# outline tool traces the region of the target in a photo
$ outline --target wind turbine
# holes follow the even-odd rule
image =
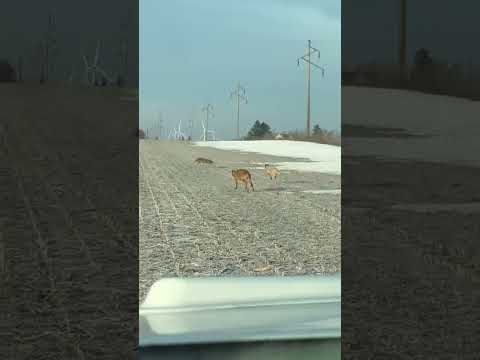
[[[203,137],[203,141],[206,141],[207,133],[205,123],[203,119],[201,121],[202,129],[204,130],[202,131]]]
[[[203,141],[207,141],[208,137],[208,122],[210,117],[214,117],[213,110],[213,106],[210,104],[208,104],[202,108],[202,112],[203,110],[206,114],[206,123],[203,122],[203,120],[202,119],[203,134]]]
[[[187,139],[186,138],[185,134],[181,131],[181,120],[180,120],[178,125],[177,136],[177,140],[181,140],[183,136],[183,139]]]
[[[105,71],[98,66],[99,55],[100,49],[100,41],[98,41],[93,62],[89,64],[85,55],[83,57],[84,62],[85,66],[85,73],[86,81],[92,85],[97,85],[97,75],[99,74],[105,78],[109,83],[113,82],[111,78],[107,75]]]

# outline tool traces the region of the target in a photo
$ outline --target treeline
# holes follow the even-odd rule
[[[397,89],[414,90],[426,93],[459,97],[474,100],[480,100],[480,73],[479,68],[472,65],[459,64],[457,63],[453,64],[434,58],[428,49],[422,48],[416,52],[411,65],[407,70],[406,74],[402,74],[400,67],[394,64],[376,63],[362,64],[351,66],[346,65],[342,66],[342,85],[353,86],[364,86]]]
[[[0,82],[13,82],[18,80],[19,79],[19,75],[18,75],[16,70],[15,69],[8,61],[4,60],[0,60]]]
[[[317,124],[313,127],[313,131],[309,137],[305,131],[300,131],[296,130],[278,133],[274,132],[268,124],[257,120],[249,131],[244,140],[270,140],[277,139],[301,141],[305,141],[341,146],[341,137],[340,133],[323,129]]]

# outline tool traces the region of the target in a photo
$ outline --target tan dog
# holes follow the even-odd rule
[[[252,189],[254,192],[254,188],[251,175],[249,171],[244,169],[238,169],[236,170],[232,170],[232,175],[234,179],[235,183],[235,189],[239,188],[238,187],[238,182],[240,181],[244,183],[246,191],[249,192],[248,184]]]
[[[213,162],[212,160],[204,158],[198,158],[193,162],[196,164],[212,164]]]
[[[267,164],[265,164],[265,171],[266,175],[270,177],[271,180],[275,179],[276,180],[278,179],[276,178],[280,175],[280,171],[277,168]]]

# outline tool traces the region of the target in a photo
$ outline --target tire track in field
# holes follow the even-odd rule
[[[183,256],[179,267],[184,268],[193,264],[195,266],[205,262],[215,260],[210,257],[203,254],[202,247],[212,247],[212,243],[218,248],[217,235],[210,225],[200,213],[197,208],[188,197],[184,193],[186,189],[181,189],[177,182],[177,178],[171,178],[169,166],[165,161],[159,166],[155,166],[155,193],[157,188],[161,189],[163,195],[171,205],[164,209],[162,216],[167,219],[169,227],[168,231],[170,235],[175,241],[174,247],[179,251],[185,253],[185,247],[189,248],[191,251]],[[148,172],[153,172],[149,164]],[[191,191],[186,191],[187,195],[191,195]],[[147,157],[148,156],[144,156],[144,163]],[[150,158],[147,163],[151,161],[155,164]]]

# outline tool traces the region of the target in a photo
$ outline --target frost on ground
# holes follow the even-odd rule
[[[196,146],[204,146],[226,150],[235,150],[269,155],[298,158],[310,160],[309,162],[280,162],[276,164],[280,169],[315,172],[325,173],[339,175],[341,174],[341,148],[337,146],[301,141],[279,140],[256,140],[254,141],[216,141],[196,142]]]
[[[242,153],[184,144],[172,141],[141,141],[139,151],[140,251],[140,301],[153,282],[163,277],[180,276],[207,276],[328,274],[340,271],[341,240],[340,235],[340,197],[339,193],[317,194],[304,193],[303,190],[333,190],[341,188],[339,175],[305,172],[283,171],[278,182],[272,181],[259,169],[259,164],[295,160],[252,153]],[[255,192],[247,193],[242,186],[235,190],[230,170],[239,167],[248,168],[252,173]],[[213,159],[214,165],[194,165],[193,161],[198,157]]]

